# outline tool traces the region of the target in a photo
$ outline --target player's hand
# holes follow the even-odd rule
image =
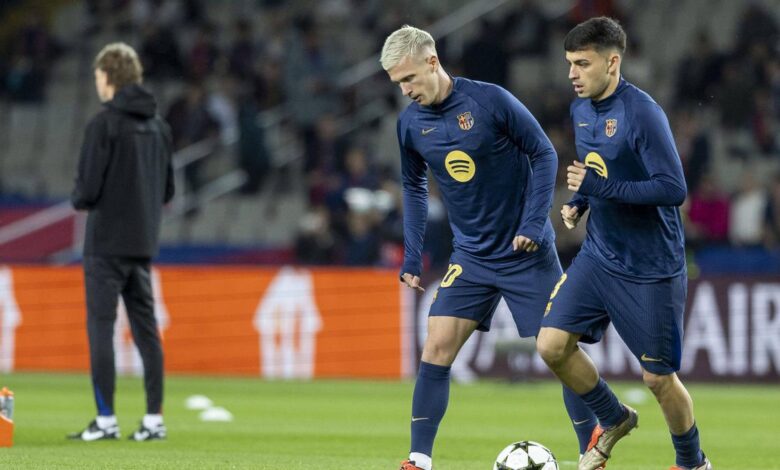
[[[561,213],[562,219],[566,227],[571,230],[575,228],[579,221],[581,217],[576,206],[570,206],[566,204],[562,205]]]
[[[586,166],[582,163],[575,160],[572,165],[567,167],[567,179],[568,189],[575,192],[579,190],[582,183],[585,177],[587,170]]]
[[[403,273],[402,280],[407,286],[420,292],[424,292],[425,290],[420,284],[420,277],[413,275],[409,273]]]
[[[513,251],[517,251],[536,252],[539,248],[538,244],[532,240],[522,235],[518,235],[512,240]]]

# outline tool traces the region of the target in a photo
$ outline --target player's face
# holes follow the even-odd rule
[[[438,95],[439,83],[437,79],[438,58],[434,55],[430,55],[425,57],[414,57],[406,55],[398,64],[387,71],[390,78],[394,83],[398,84],[404,95],[424,106],[429,106],[434,103]]]
[[[105,72],[98,68],[99,69],[95,69],[95,84],[97,92],[101,102],[106,102],[113,98],[113,91],[114,87],[108,84],[108,78]]]
[[[566,60],[569,65],[569,78],[573,84],[575,93],[581,98],[588,98],[597,101],[607,97],[612,91],[610,85],[616,82],[619,63],[620,59],[618,54],[610,51],[600,53],[594,49],[587,49],[576,51],[566,51]]]

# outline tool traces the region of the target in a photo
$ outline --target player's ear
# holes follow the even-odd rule
[[[435,55],[431,55],[428,60],[428,64],[432,67],[432,71],[434,71],[434,72],[438,70],[440,63],[439,65],[438,57]]]
[[[616,53],[612,53],[614,54],[611,54],[608,60],[608,70],[610,73],[615,72],[619,69],[620,61],[621,63],[621,58],[620,54]]]

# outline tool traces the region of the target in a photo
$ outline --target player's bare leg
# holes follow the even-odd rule
[[[428,319],[428,331],[421,358],[423,362],[444,366],[450,366],[454,361],[459,351],[474,331],[478,325],[475,321],[462,318],[443,316],[430,316]]]
[[[679,379],[676,373],[665,375],[658,375],[643,369],[643,381],[654,394],[661,408],[670,431],[677,455],[678,465],[672,468],[712,469],[711,465],[702,452],[699,444],[698,431],[695,427],[695,423],[692,400],[687,390]],[[686,461],[689,465],[683,465]]]
[[[576,345],[580,336],[555,328],[542,328],[537,340],[537,350],[546,363],[561,381],[581,397],[598,417],[601,424],[595,428],[587,451],[579,462],[578,470],[596,470],[604,467],[614,445],[634,428],[638,426],[638,416],[635,410],[620,404],[615,395],[599,377],[597,369],[587,354]]]
[[[401,463],[401,469],[413,469],[430,470],[432,466],[431,455],[436,433],[440,422],[446,411],[449,395],[450,367],[462,346],[471,335],[478,325],[476,321],[461,318],[444,316],[430,316],[428,320],[428,332],[422,353],[421,362],[413,397],[411,431],[411,446],[409,459]]]
[[[691,397],[682,383],[679,379],[676,374],[663,375],[659,375],[643,370],[643,381],[654,394],[662,410],[670,431],[673,435],[681,435],[690,429],[694,425],[693,405]]]
[[[537,350],[548,366],[562,382],[576,393],[580,395],[587,393],[595,387],[599,380],[598,370],[588,355],[577,346],[579,336],[556,328],[542,328],[537,339]]]

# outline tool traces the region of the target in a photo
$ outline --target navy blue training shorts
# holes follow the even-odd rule
[[[478,331],[489,331],[494,311],[502,295],[512,314],[520,336],[525,337],[537,335],[542,317],[552,289],[563,273],[553,243],[549,249],[537,252],[532,256],[520,261],[488,262],[476,259],[462,252],[453,252],[448,269],[437,291],[429,312],[429,316],[449,316],[470,319],[478,322]]]
[[[583,335],[579,340],[588,343],[598,343],[611,320],[620,336],[644,369],[656,374],[664,375],[679,371],[682,353],[683,317],[687,292],[687,278],[685,274],[648,283],[633,282],[613,275],[598,265],[589,255],[579,254],[551,292],[549,305],[542,321],[542,327],[551,327]]]

